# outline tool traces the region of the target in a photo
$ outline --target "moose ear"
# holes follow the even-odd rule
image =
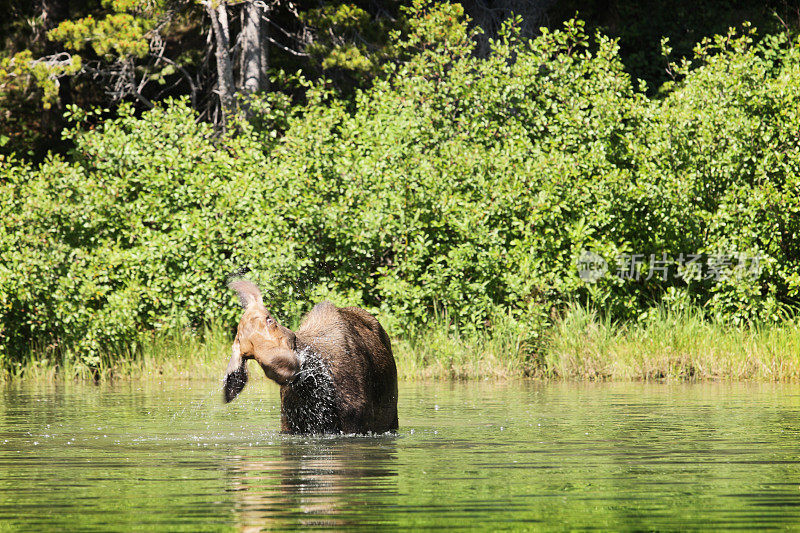
[[[237,280],[228,284],[230,288],[237,292],[241,304],[244,309],[255,305],[263,307],[263,302],[261,293],[258,287],[253,283],[247,280]]]

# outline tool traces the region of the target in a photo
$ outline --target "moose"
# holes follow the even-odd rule
[[[376,318],[366,311],[357,307],[340,308],[327,301],[320,302],[305,316],[296,332],[279,324],[264,305],[261,292],[255,284],[246,280],[237,280],[229,285],[238,295],[244,311],[238,326],[223,384],[225,403],[230,402],[242,391],[248,379],[247,360],[255,359],[269,378],[280,385],[282,432],[296,434],[319,433],[382,433],[398,429],[397,401],[398,395],[396,366],[388,336]]]

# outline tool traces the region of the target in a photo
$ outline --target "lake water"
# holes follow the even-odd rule
[[[655,384],[439,383],[400,384],[400,433],[373,437],[294,437],[279,434],[278,386],[256,378],[233,404],[223,406],[218,382],[141,382],[104,385],[74,384],[58,385],[12,384],[0,392],[0,529],[49,530],[61,529],[206,531],[212,530],[404,528],[425,529],[503,528],[564,529],[726,529],[800,526],[800,385]]]

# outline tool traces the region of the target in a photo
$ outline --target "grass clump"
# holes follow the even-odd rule
[[[491,333],[473,330],[461,331],[446,319],[438,319],[432,327],[406,339],[397,339],[392,342],[400,379],[507,379],[542,375],[539,360],[534,354],[536,337],[512,320],[502,319],[491,328]]]
[[[31,347],[28,357],[6,368],[0,374],[0,381],[28,380],[32,381],[81,380],[108,381],[118,379],[163,379],[176,380],[221,379],[229,356],[232,341],[228,328],[212,325],[199,330],[183,329],[144,333],[139,335],[136,341],[113,352],[103,353],[98,365],[88,364],[76,358],[37,346]]]
[[[792,321],[774,324],[731,325],[722,321],[705,319],[698,310],[676,311],[655,308],[642,320],[635,322],[614,322],[587,308],[573,306],[557,322],[549,334],[543,363],[549,377],[589,380],[741,380],[792,381],[800,379],[800,327]]]

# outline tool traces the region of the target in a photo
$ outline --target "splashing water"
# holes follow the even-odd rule
[[[189,408],[194,412],[201,410],[205,405],[207,401],[216,396],[223,390],[223,383],[217,388],[212,390],[203,397],[198,400],[191,400],[188,404],[184,404],[182,409],[174,412],[171,418],[173,421],[177,418],[183,418]]]
[[[338,431],[338,418],[335,407],[336,403],[336,392],[330,371],[325,360],[308,346],[297,353],[301,361],[300,370],[292,383],[287,386],[283,400],[284,415],[291,431],[307,433],[321,433]]]

